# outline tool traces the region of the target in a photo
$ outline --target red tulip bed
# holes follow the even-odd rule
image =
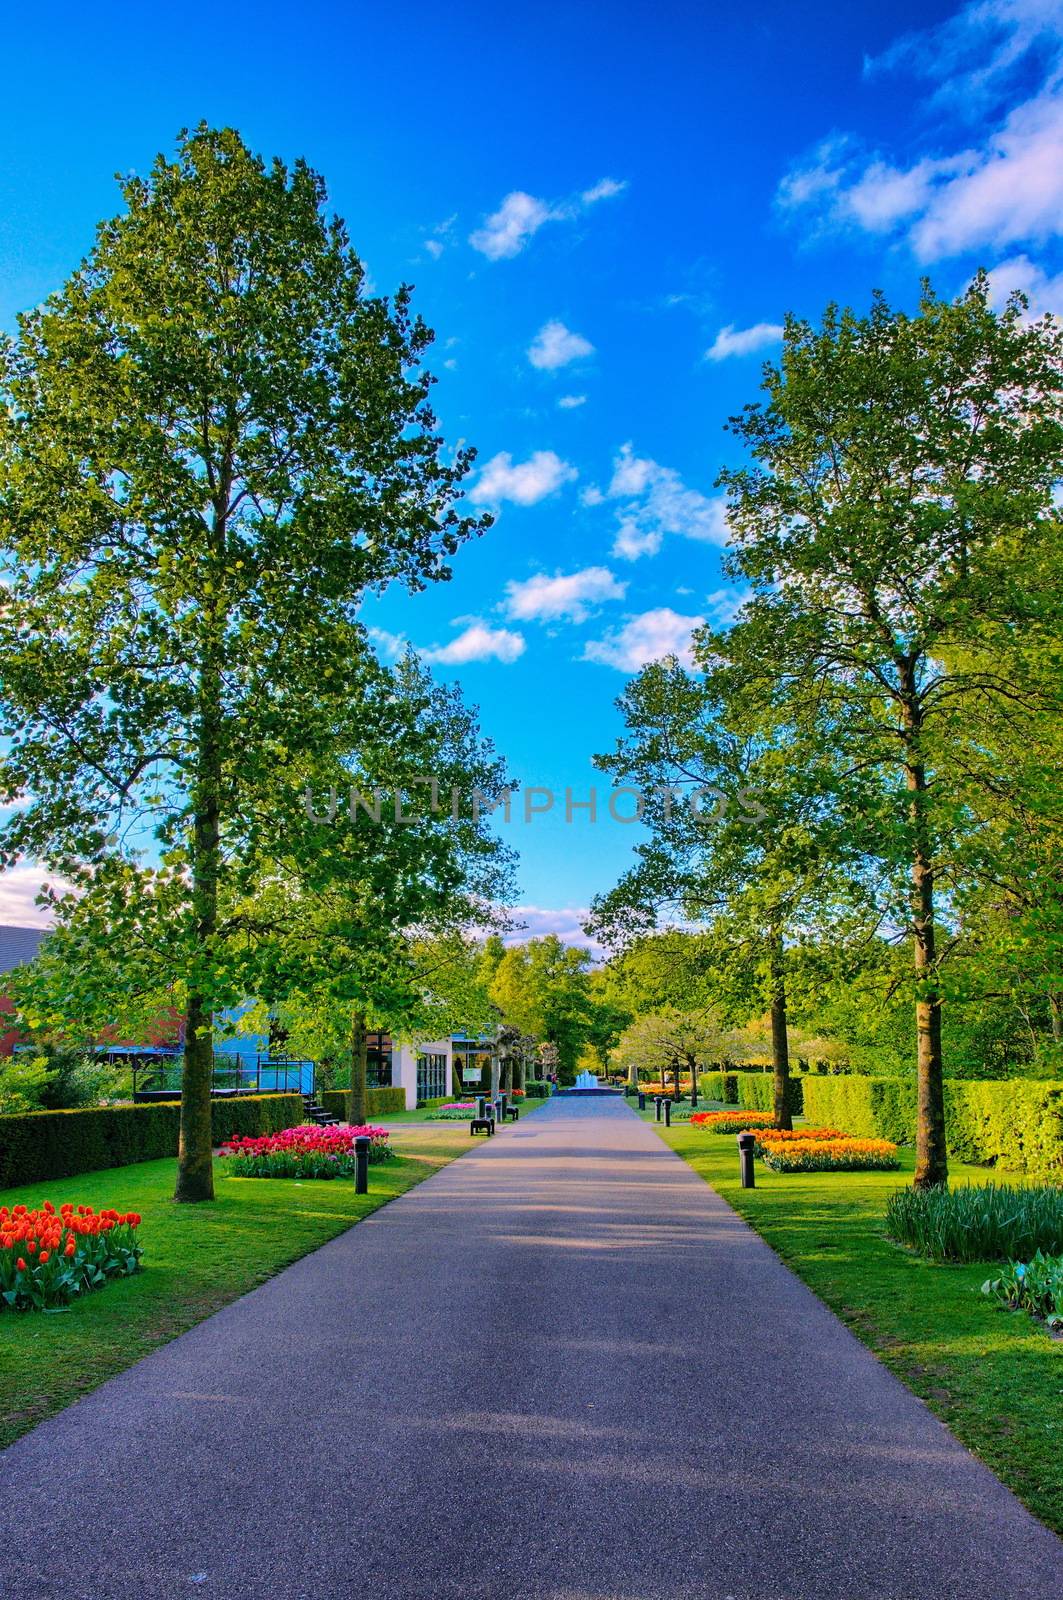
[[[136,1213],[119,1213],[111,1208],[95,1214],[91,1207],[64,1204],[57,1211],[50,1201],[39,1210],[30,1211],[23,1205],[0,1208],[0,1309],[27,1310],[52,1310],[67,1305],[72,1299],[105,1283],[108,1278],[133,1275],[139,1268],[142,1249],[135,1232],[142,1218]]]
[[[260,1137],[235,1136],[219,1150],[229,1176],[252,1178],[334,1179],[354,1175],[356,1162],[355,1140],[363,1136],[370,1140],[368,1159],[373,1164],[393,1157],[388,1129],[371,1126],[322,1126],[310,1124],[288,1129],[276,1134]]]

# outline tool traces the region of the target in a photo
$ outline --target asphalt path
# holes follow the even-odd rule
[[[170,1600],[187,1595],[286,1600],[691,1600],[1048,1600],[1063,1594],[1063,1548],[775,1257],[765,1244],[620,1101],[555,1100],[36,1429],[0,1456],[0,1595],[17,1600]]]

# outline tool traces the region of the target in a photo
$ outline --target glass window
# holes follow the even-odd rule
[[[367,1033],[367,1086],[372,1087],[392,1087],[392,1042],[389,1034],[378,1031]]]
[[[418,1102],[444,1097],[448,1093],[447,1074],[447,1056],[441,1053],[418,1054],[417,1063],[417,1086],[416,1095]]]

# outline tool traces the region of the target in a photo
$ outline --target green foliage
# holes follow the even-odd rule
[[[371,1118],[382,1117],[407,1110],[405,1090],[400,1086],[370,1087],[367,1092],[368,1113]],[[323,1109],[343,1121],[347,1121],[347,1092],[341,1089],[323,1090],[318,1099]]]
[[[963,1160],[1046,1176],[1063,1173],[1063,1085],[1056,1082],[1024,1080],[1007,1081],[945,1080],[944,1089],[949,1151]],[[916,1089],[914,1080],[850,1076],[806,1076],[803,1080],[805,1113],[814,1122],[839,1126],[848,1133],[863,1137],[879,1137],[910,1144],[914,1137],[916,1121]]]
[[[747,1109],[771,1111],[774,1107],[774,1078],[766,1073],[739,1072],[732,1075],[736,1081],[738,1098],[738,1104]],[[787,1081],[787,1101],[792,1117],[803,1114],[804,1107],[801,1078],[792,1074]]]
[[[177,1152],[180,1121],[180,1103],[162,1102],[149,1105],[132,1105],[0,1116],[0,1189],[171,1156]],[[218,1144],[237,1133],[252,1136],[281,1131],[303,1121],[303,1097],[294,1093],[211,1100],[212,1138]]]
[[[584,1046],[593,1042],[600,1048],[610,1041],[622,1013],[592,981],[590,950],[568,947],[554,934],[506,948],[496,964],[490,983],[489,996],[507,1024],[531,1037],[548,1042],[556,1048],[560,1075],[572,1076]]]
[[[551,1095],[552,1086],[548,1080],[530,1078],[525,1081],[525,1090],[528,1097],[533,1098],[547,1098]]]
[[[433,334],[413,312],[407,286],[388,298],[367,293],[364,269],[340,221],[327,215],[325,185],[304,161],[266,164],[233,130],[203,127],[181,134],[176,155],[122,182],[123,213],[101,225],[86,260],[61,290],[19,318],[17,340],[0,342],[0,558],[6,571],[0,641],[3,654],[4,798],[30,797],[2,828],[0,860],[30,853],[70,878],[81,893],[63,902],[75,1016],[103,1003],[97,965],[113,974],[112,1016],[171,985],[187,1015],[185,1101],[179,1199],[209,1199],[212,1182],[208,1101],[211,1014],[265,990],[260,935],[275,928],[276,906],[255,908],[250,880],[275,856],[278,838],[327,877],[330,861],[303,810],[298,783],[328,775],[350,747],[351,723],[382,680],[357,613],[365,594],[396,582],[414,592],[450,576],[449,558],[492,519],[459,514],[472,451],[447,448],[428,400],[434,380],[422,365]],[[129,841],[151,841],[151,867]]]
[[[1046,1255],[1039,1248],[1026,1263],[1011,1263],[1008,1270],[999,1277],[983,1283],[982,1292],[995,1298],[1008,1309],[1022,1309],[1044,1320],[1049,1328],[1063,1327],[1063,1254]]]
[[[42,1109],[46,1093],[56,1077],[44,1056],[29,1057],[23,1054],[0,1058],[0,1115],[13,1115]]]
[[[1063,1187],[1021,1187],[991,1183],[950,1189],[940,1186],[925,1190],[899,1191],[887,1202],[885,1224],[888,1235],[932,1260],[967,1262],[983,1260],[1027,1260],[1036,1250],[1063,1251]]]

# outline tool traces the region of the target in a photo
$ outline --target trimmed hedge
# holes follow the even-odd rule
[[[370,1116],[384,1116],[407,1110],[405,1091],[401,1086],[371,1087],[367,1090],[368,1112]],[[324,1110],[345,1122],[347,1114],[347,1090],[338,1089],[322,1091],[319,1098]]]
[[[1063,1179],[1063,1085],[1057,1080],[948,1080],[944,1081],[947,1148],[958,1159],[975,1164],[988,1164],[1041,1176]],[[914,1141],[916,1122],[916,1084],[911,1078],[818,1077],[804,1080],[805,1108],[810,1120],[843,1128],[848,1133],[864,1137],[882,1137],[910,1145]]]
[[[524,1085],[526,1094],[532,1098],[546,1098],[550,1096],[552,1086],[548,1080],[528,1079]]]
[[[177,1155],[180,1118],[180,1101],[147,1104],[36,1112],[0,1117],[0,1189]],[[303,1121],[303,1098],[297,1094],[274,1094],[212,1100],[212,1133],[216,1145],[237,1134],[252,1136],[278,1132]]]
[[[746,1110],[774,1110],[774,1077],[752,1072],[735,1073],[737,1081],[738,1104]],[[788,1097],[789,1109],[792,1116],[800,1116],[803,1110],[802,1080],[796,1075],[790,1075],[788,1082]]]
[[[747,1071],[711,1071],[699,1075],[699,1093],[703,1098],[731,1105],[740,1105],[745,1109],[772,1110],[774,1106],[774,1076],[755,1068]],[[804,1108],[801,1076],[792,1072],[789,1079],[789,1094],[791,1115],[801,1115]]]

